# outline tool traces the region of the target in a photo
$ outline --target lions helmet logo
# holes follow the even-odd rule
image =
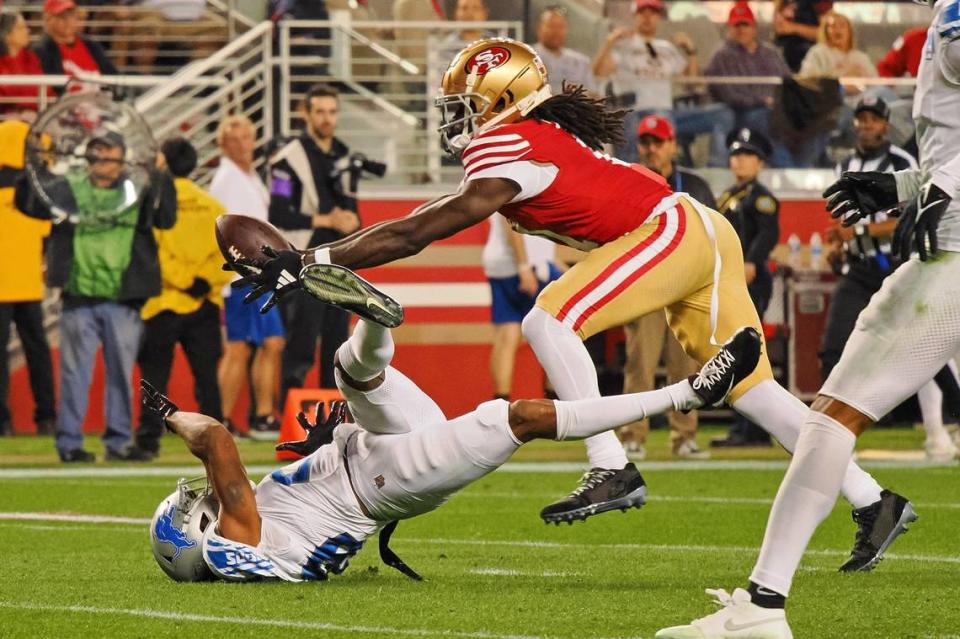
[[[474,72],[478,75],[484,75],[506,63],[510,59],[511,55],[510,51],[503,47],[495,46],[484,50],[477,53],[468,60],[466,67],[467,72]]]
[[[173,514],[175,510],[175,506],[171,506],[158,520],[155,528],[154,533],[158,541],[168,543],[174,547],[175,551],[172,559],[176,560],[179,556],[182,550],[196,546],[196,542],[187,539],[185,535],[181,529],[175,527],[173,523]]]

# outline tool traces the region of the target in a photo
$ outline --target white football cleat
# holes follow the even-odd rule
[[[716,598],[714,602],[722,606],[719,611],[694,621],[689,625],[666,628],[659,631],[655,634],[655,639],[792,639],[793,635],[786,620],[784,610],[763,608],[752,603],[750,595],[746,590],[737,588],[732,595],[723,590],[706,589],[706,593]]]

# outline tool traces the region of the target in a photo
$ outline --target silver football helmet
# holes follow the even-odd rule
[[[204,531],[218,520],[219,506],[205,476],[191,480],[179,479],[177,489],[160,503],[155,512],[150,525],[151,546],[155,559],[164,572],[175,581],[197,581],[210,580],[215,577],[203,558],[202,543]]]

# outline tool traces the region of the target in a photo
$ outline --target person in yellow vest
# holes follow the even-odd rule
[[[51,356],[43,324],[42,301],[44,292],[43,277],[43,241],[50,234],[51,222],[26,217],[14,205],[14,185],[24,168],[24,147],[29,125],[16,119],[0,123],[0,230],[0,251],[5,265],[0,268],[0,436],[12,434],[12,420],[8,405],[9,383],[9,358],[8,347],[12,325],[16,326],[26,360],[34,402],[34,420],[38,434],[50,434],[56,417],[55,397]]]
[[[197,152],[188,140],[178,137],[167,140],[162,146],[162,152],[175,179],[177,222],[170,230],[154,230],[157,239],[162,285],[160,294],[149,299],[142,309],[141,316],[145,323],[144,338],[138,360],[142,377],[164,393],[170,377],[176,343],[180,342],[193,374],[196,397],[202,412],[222,418],[220,392],[217,380],[217,365],[222,353],[220,318],[223,301],[221,290],[233,277],[221,269],[223,261],[215,238],[215,219],[226,211],[220,203],[189,178],[197,163]],[[164,429],[161,420],[148,411],[143,411],[136,437],[137,447],[153,456],[157,454]]]

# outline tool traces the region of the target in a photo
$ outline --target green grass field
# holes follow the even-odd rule
[[[455,637],[481,639],[651,637],[659,627],[691,620],[712,610],[703,587],[744,587],[783,468],[783,453],[774,450],[728,455],[713,463],[654,463],[644,472],[652,494],[645,509],[599,516],[573,526],[544,526],[536,515],[542,506],[571,488],[579,471],[556,461],[582,462],[580,445],[542,442],[520,451],[512,465],[476,483],[434,513],[401,524],[393,540],[394,549],[427,579],[418,584],[381,565],[372,539],[343,575],[321,584],[174,584],[163,575],[151,557],[145,522],[161,498],[171,491],[180,467],[191,461],[177,440],[166,438],[159,463],[65,468],[54,462],[50,439],[16,438],[0,441],[0,637],[280,637]],[[788,613],[797,638],[960,637],[960,468],[875,464],[869,467],[883,484],[913,498],[921,519],[894,547],[887,560],[872,574],[843,575],[835,572],[853,542],[854,529],[847,506],[841,503],[817,534],[795,582]],[[861,447],[907,449],[918,447],[922,437],[911,430],[869,432]],[[273,461],[268,445],[242,442],[243,458],[262,469]],[[650,448],[654,458],[666,459],[665,434],[657,432]],[[109,516],[116,519],[95,523],[75,515]],[[53,474],[81,470],[93,475]]]

